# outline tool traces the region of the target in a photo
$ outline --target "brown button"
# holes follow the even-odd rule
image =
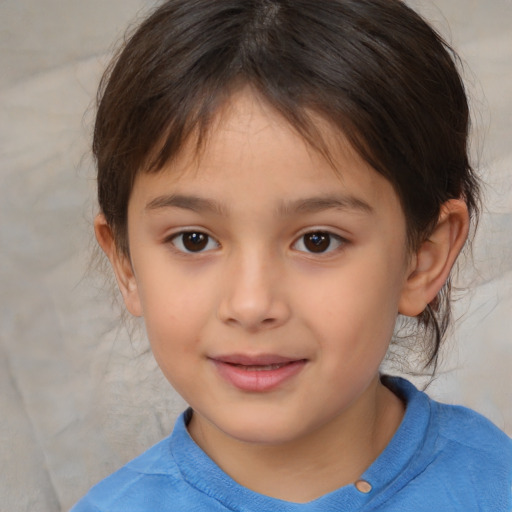
[[[357,490],[362,493],[367,494],[371,492],[372,490],[372,485],[368,482],[364,480],[359,480],[354,483]]]

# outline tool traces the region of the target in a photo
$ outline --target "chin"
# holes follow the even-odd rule
[[[282,445],[297,440],[305,434],[302,429],[296,428],[300,425],[298,421],[280,421],[273,417],[255,419],[250,417],[244,417],[238,421],[223,425],[218,426],[226,435],[238,441],[245,443],[261,445]]]

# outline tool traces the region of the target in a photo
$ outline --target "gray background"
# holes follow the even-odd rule
[[[168,433],[176,415],[184,406],[157,371],[139,331],[131,335],[121,326],[119,309],[112,301],[102,276],[88,271],[93,246],[94,170],[88,150],[97,82],[115,43],[129,23],[153,3],[140,0],[4,0],[0,2],[0,301],[0,510],[53,512],[68,509],[91,485]],[[474,266],[466,263],[458,283],[474,290],[457,304],[458,326],[446,347],[440,376],[429,389],[432,396],[474,407],[512,435],[512,404],[510,397],[512,378],[512,147],[510,133],[512,122],[512,4],[511,0],[417,0],[411,3],[420,8],[459,50],[468,68],[465,75],[475,112],[474,152],[487,183],[487,207],[474,250]]]

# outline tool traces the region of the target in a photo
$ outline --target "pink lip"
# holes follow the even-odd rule
[[[220,375],[223,378],[236,387],[244,391],[255,392],[260,392],[269,391],[279,386],[284,382],[299,373],[307,363],[307,359],[294,359],[276,355],[266,355],[250,356],[238,354],[233,355],[219,356],[211,359]]]

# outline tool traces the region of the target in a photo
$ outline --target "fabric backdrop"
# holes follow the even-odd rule
[[[3,0],[0,4],[0,360],[0,508],[6,511],[55,512],[68,509],[91,485],[167,434],[183,404],[156,370],[140,332],[129,333],[121,327],[120,314],[98,272],[89,272],[92,246],[92,220],[95,209],[94,171],[88,148],[97,82],[115,43],[121,37],[127,24],[153,5],[142,0]],[[474,270],[470,264],[458,284],[475,288],[456,308],[462,320],[443,353],[444,363],[429,393],[448,402],[464,404],[478,410],[512,435],[512,338],[512,147],[510,133],[512,120],[512,4],[510,0],[417,0],[413,2],[460,51],[467,66],[465,74],[475,113],[474,153],[487,183],[487,211],[483,217],[474,252]]]

